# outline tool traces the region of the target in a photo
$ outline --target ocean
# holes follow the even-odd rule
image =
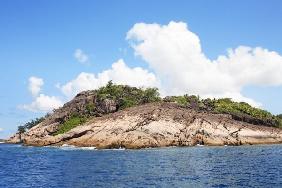
[[[96,150],[93,148],[88,148],[62,147],[58,148],[52,147],[25,147],[18,145],[4,144],[0,144],[0,188],[27,188],[31,187],[50,188],[66,188],[112,187],[116,188],[123,187],[211,187],[282,187],[282,145],[270,145],[226,147],[185,147],[179,148],[175,147],[152,149],[130,150]]]

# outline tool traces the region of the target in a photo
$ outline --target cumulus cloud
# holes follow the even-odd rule
[[[244,46],[240,46],[235,49],[229,49],[227,55],[220,55],[216,60],[211,60],[205,56],[202,50],[199,37],[194,33],[190,31],[186,23],[180,22],[171,22],[167,25],[138,23],[133,26],[127,34],[127,40],[129,40],[134,50],[136,55],[141,57],[154,71],[156,75],[161,81],[161,87],[166,95],[177,95],[186,93],[191,94],[198,94],[203,97],[207,96],[212,97],[231,97],[237,101],[245,101],[257,106],[261,105],[260,104],[242,95],[241,93],[244,87],[251,85],[258,86],[277,86],[282,85],[282,58],[278,53],[259,47],[253,48]]]
[[[0,128],[0,132],[4,131],[3,130],[3,128]]]
[[[169,95],[195,94],[205,98],[218,98],[225,97],[232,98],[236,101],[244,101],[256,106],[261,106],[260,103],[242,94],[243,89],[248,86],[282,86],[282,56],[276,52],[260,47],[253,48],[245,46],[240,46],[234,49],[228,49],[227,54],[223,55],[219,55],[216,59],[212,60],[206,57],[202,49],[199,37],[189,29],[186,23],[180,22],[171,22],[166,25],[139,23],[135,24],[128,32],[126,37],[134,50],[136,56],[141,57],[148,65],[152,72],[140,67],[130,67],[121,59],[112,64],[111,68],[96,74],[83,72],[79,74],[76,78],[64,84],[55,84],[69,100],[80,91],[96,89],[104,85],[110,80],[117,84],[124,84],[137,87],[159,87],[162,96]],[[34,111],[48,111],[52,109],[60,107],[64,104],[58,97],[45,95],[41,93],[41,88],[44,83],[42,79],[34,77],[29,79],[29,89],[35,100],[30,105],[22,105],[21,107],[27,110]],[[81,49],[77,49],[73,56],[81,63],[87,63],[88,57]]]
[[[33,96],[37,96],[41,90],[42,85],[43,87],[44,82],[42,78],[38,78],[38,77],[33,76],[29,78],[29,84],[28,88],[31,93]]]
[[[69,98],[73,97],[73,96],[82,91],[96,89],[100,87],[105,85],[108,81],[112,80],[115,84],[126,84],[131,86],[142,87],[158,87],[158,80],[154,74],[140,67],[131,68],[126,65],[124,61],[121,59],[114,63],[113,63],[111,68],[100,73],[96,75],[92,73],[87,73],[83,72],[78,75],[75,79],[61,86],[57,85],[65,95]]]
[[[31,104],[25,105],[20,106],[20,108],[30,111],[35,112],[48,112],[54,109],[61,107],[63,104],[63,102],[61,100],[54,96],[49,96],[42,94],[39,95],[39,96],[35,98],[33,102]]]
[[[63,104],[63,102],[58,98],[54,96],[49,96],[42,94],[40,94],[41,88],[44,84],[44,82],[42,78],[34,77],[30,77],[29,80],[29,84],[28,88],[33,97],[33,101],[29,104],[19,105],[19,108],[22,109],[34,112],[48,112],[52,110],[62,106]]]
[[[87,57],[89,56],[80,49],[76,49],[74,53],[74,56],[77,61],[83,64],[88,62],[89,57]]]

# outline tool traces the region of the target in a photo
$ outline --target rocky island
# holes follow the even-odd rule
[[[271,144],[282,143],[282,120],[281,116],[276,116],[262,109],[255,108],[244,102],[239,103],[235,102],[228,98],[222,99],[201,99],[197,96],[192,95],[174,96],[160,98],[157,88],[151,88],[143,89],[121,85],[116,85],[110,82],[106,86],[96,90],[81,92],[72,100],[50,114],[27,123],[23,126],[19,126],[18,132],[6,141],[9,143],[23,143],[24,145],[41,146],[53,146],[72,145],[82,147],[111,148],[127,148],[134,149],[152,147],[181,146],[208,145],[220,145]]]

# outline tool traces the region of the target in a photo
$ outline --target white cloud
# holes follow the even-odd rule
[[[87,54],[86,54],[80,49],[76,49],[74,53],[74,57],[75,57],[77,61],[83,64],[88,62],[89,58]]]
[[[4,131],[3,130],[3,128],[0,128],[0,132]]]
[[[82,72],[73,80],[69,82],[62,86],[56,85],[61,88],[62,92],[69,98],[73,97],[73,96],[82,91],[96,89],[104,85],[111,80],[117,84],[126,84],[131,86],[142,87],[149,87],[158,86],[158,81],[154,74],[149,72],[146,70],[140,67],[131,68],[126,65],[122,59],[121,59],[114,63],[113,62],[111,69],[106,70],[96,75],[95,74]]]
[[[260,104],[242,95],[241,92],[243,88],[250,85],[259,86],[277,86],[282,85],[282,58],[278,53],[264,49],[259,47],[255,48],[240,46],[238,48],[228,50],[228,55],[221,55],[215,60],[208,59],[202,51],[199,37],[194,33],[190,31],[186,23],[180,22],[171,22],[167,25],[151,24],[140,23],[135,24],[127,34],[127,38],[134,49],[136,55],[141,57],[155,72],[157,77],[161,80],[161,87],[166,95],[177,95],[186,93],[191,94],[199,94],[200,96],[221,97],[232,97],[238,101],[245,101],[257,106]]]
[[[22,109],[34,112],[48,112],[52,110],[62,106],[63,104],[63,102],[58,98],[54,96],[49,96],[42,94],[40,94],[41,88],[44,84],[44,82],[42,78],[34,77],[30,77],[29,80],[29,84],[28,88],[31,93],[33,97],[33,101],[29,104],[19,105],[19,108]]]
[[[41,86],[42,87],[44,83],[42,78],[40,78],[32,76],[32,77],[29,78],[29,87],[28,85],[29,90],[33,96],[37,96],[41,90]]]
[[[20,108],[23,109],[34,112],[48,112],[54,109],[61,107],[63,104],[63,102],[61,100],[54,96],[49,96],[42,94],[41,94],[37,97],[36,97],[32,103],[27,105],[21,105]]]
[[[260,103],[243,95],[242,90],[247,86],[282,86],[282,57],[276,52],[258,47],[254,48],[243,46],[228,50],[227,55],[220,55],[214,60],[208,59],[202,51],[200,40],[196,34],[190,31],[186,23],[180,22],[171,22],[167,25],[151,24],[139,23],[134,25],[127,34],[127,38],[134,50],[136,55],[141,57],[149,66],[154,71],[152,72],[140,67],[131,68],[127,66],[122,59],[112,64],[112,67],[97,74],[82,72],[74,79],[62,85],[58,83],[55,87],[60,89],[65,96],[70,99],[80,91],[96,89],[104,85],[110,80],[118,84],[125,84],[138,87],[159,87],[163,96],[167,95],[198,94],[204,98],[209,97],[213,98],[228,97],[232,98],[236,101],[244,101],[256,106],[261,106]],[[34,101],[28,105],[22,105],[21,107],[27,110],[34,111],[49,111],[55,108],[62,107],[63,103],[58,97],[39,94],[44,83],[42,79],[34,77],[30,77],[29,89],[34,97]],[[88,57],[82,50],[76,49],[74,56],[81,63],[88,63]]]

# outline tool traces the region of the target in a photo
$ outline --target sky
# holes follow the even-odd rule
[[[278,0],[239,0],[235,1],[225,0],[194,0],[144,0],[140,1],[124,0],[105,0],[101,1],[89,0],[66,0],[56,1],[30,0],[26,1],[16,0],[1,0],[0,5],[0,63],[1,67],[0,82],[0,138],[6,138],[16,131],[17,127],[34,118],[42,116],[70,100],[80,91],[99,88],[110,80],[116,83],[140,87],[159,87],[162,96],[168,95],[197,94],[203,97],[230,97],[237,101],[245,101],[276,114],[282,113],[282,100],[278,97],[282,96],[282,11],[282,2]]]

